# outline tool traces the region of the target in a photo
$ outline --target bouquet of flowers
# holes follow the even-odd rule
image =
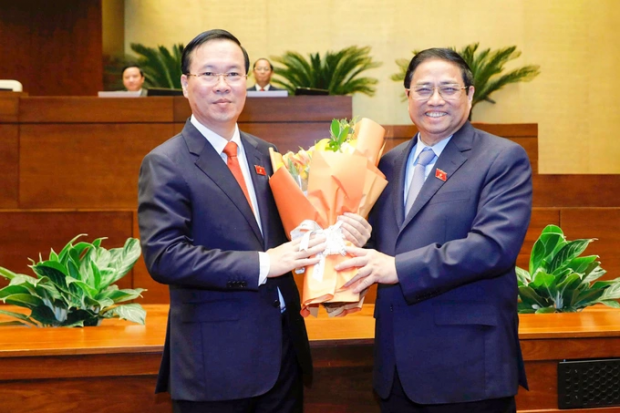
[[[376,168],[383,149],[385,131],[378,123],[364,117],[358,122],[343,120],[333,120],[330,129],[330,138],[323,139],[307,150],[302,149],[296,153],[289,152],[284,155],[271,150],[271,157],[274,173],[269,181],[285,230],[291,239],[302,237],[302,246],[306,243],[312,233],[323,233],[327,239],[327,248],[321,255],[321,262],[305,269],[301,314],[305,317],[311,314],[317,317],[319,305],[323,305],[331,318],[361,310],[365,293],[355,294],[341,287],[355,275],[356,269],[338,272],[334,270],[335,265],[349,258],[343,249],[350,243],[345,241],[336,218],[346,212],[352,212],[366,217],[387,184],[385,176]]]

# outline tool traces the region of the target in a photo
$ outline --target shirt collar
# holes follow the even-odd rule
[[[439,157],[453,136],[453,134],[447,138],[442,140],[433,146],[429,146],[424,143],[420,138],[420,134],[418,132],[417,137],[417,142],[415,146],[415,150],[413,160],[414,163],[417,162],[418,157],[421,152],[426,148],[430,148],[434,153],[436,157]]]
[[[197,120],[192,113],[190,121],[198,130],[209,142],[220,156],[221,156],[226,145],[229,141],[220,135],[214,132],[202,124]],[[240,133],[237,124],[235,124],[235,130],[232,137],[231,141],[236,143],[241,150],[243,147],[240,137]]]

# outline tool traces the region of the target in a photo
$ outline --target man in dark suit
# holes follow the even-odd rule
[[[306,329],[300,313],[300,301],[291,270],[316,263],[317,258],[308,258],[324,248],[324,238],[311,239],[308,251],[299,251],[299,241],[287,242],[268,182],[272,173],[268,150],[273,145],[239,130],[236,122],[244,106],[249,58],[237,39],[226,30],[211,30],[198,35],[185,47],[182,58],[182,88],[193,112],[180,133],[156,148],[144,158],[140,172],[138,217],[144,258],[150,274],[156,281],[170,285],[170,308],[166,341],[156,391],[170,391],[174,412],[301,412],[303,404],[302,374],[310,375],[312,367]],[[347,239],[357,238],[355,245],[363,245],[370,234],[368,223],[356,217],[343,217]]]
[[[273,74],[273,66],[269,60],[265,58],[260,58],[254,62],[253,69],[253,73],[256,83],[256,84],[246,90],[250,91],[278,91],[283,89],[271,85],[271,78]]]
[[[514,397],[520,384],[527,387],[518,335],[516,259],[530,221],[532,194],[530,163],[523,147],[475,128],[467,121],[474,92],[472,71],[458,54],[448,49],[428,49],[417,54],[410,63],[404,80],[410,116],[420,132],[413,139],[396,147],[382,158],[379,166],[390,182],[368,218],[374,229],[370,245],[377,249],[349,248],[356,257],[342,264],[340,268],[361,267],[350,284],[362,280],[354,289],[360,291],[377,282],[374,388],[380,397],[382,412],[408,413],[516,412]]]

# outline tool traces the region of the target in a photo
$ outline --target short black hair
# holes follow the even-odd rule
[[[256,60],[253,65],[253,69],[255,69],[257,62],[261,60],[267,61],[270,67],[270,70],[273,71],[274,69],[274,68],[271,62],[266,58],[261,57]]]
[[[189,68],[191,61],[190,57],[193,51],[199,46],[207,42],[214,40],[229,40],[237,44],[241,49],[244,55],[246,74],[249,72],[250,61],[246,50],[242,46],[238,39],[228,31],[220,29],[213,29],[199,34],[186,45],[183,51],[182,58],[181,69],[183,74],[189,74]]]
[[[404,80],[404,85],[405,89],[410,89],[413,74],[417,67],[422,63],[427,60],[435,59],[447,61],[455,64],[460,68],[464,84],[467,89],[474,84],[472,71],[464,59],[454,50],[446,48],[430,48],[417,53],[410,62],[407,69]]]
[[[128,63],[123,67],[121,72],[121,76],[124,75],[125,70],[129,68],[138,68],[138,69],[140,73],[141,77],[144,77],[144,73],[140,66],[136,63]]]

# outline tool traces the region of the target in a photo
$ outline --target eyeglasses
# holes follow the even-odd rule
[[[262,72],[268,72],[272,70],[268,67],[258,67],[253,69],[255,70],[253,71]]]
[[[235,72],[225,73],[204,72],[199,74],[186,73],[186,76],[193,76],[197,78],[202,80],[205,84],[210,85],[216,85],[219,81],[221,76],[227,84],[232,86],[241,84],[247,77],[247,75]]]
[[[462,90],[467,89],[467,87],[456,84],[446,84],[444,85],[435,86],[429,85],[418,85],[413,88],[409,89],[405,89],[408,94],[412,94],[415,100],[424,101],[429,100],[434,94],[436,89],[443,100],[453,100],[458,98],[461,96]]]

